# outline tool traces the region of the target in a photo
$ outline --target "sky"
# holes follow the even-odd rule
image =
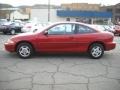
[[[90,3],[95,4],[108,5],[114,5],[118,3],[120,3],[120,0],[50,0],[50,3],[56,5],[60,5],[62,3]],[[14,6],[27,5],[41,4],[47,4],[48,2],[48,0],[0,0],[0,3],[4,3],[13,5]]]

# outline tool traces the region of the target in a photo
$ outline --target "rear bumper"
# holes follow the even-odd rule
[[[116,45],[116,43],[114,42],[109,42],[111,43],[107,43],[106,46],[106,51],[110,50],[115,49]]]
[[[15,45],[10,43],[5,43],[4,46],[5,46],[5,50],[9,52],[15,52]]]

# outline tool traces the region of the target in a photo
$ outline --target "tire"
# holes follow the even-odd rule
[[[7,32],[3,32],[3,34],[7,34]]]
[[[15,35],[15,30],[13,28],[10,32],[11,35]]]
[[[102,57],[104,53],[104,48],[102,44],[95,43],[91,45],[88,52],[91,58],[96,59],[98,59]]]
[[[17,47],[16,51],[19,57],[25,59],[30,58],[33,54],[33,50],[32,46],[28,43],[20,43]]]

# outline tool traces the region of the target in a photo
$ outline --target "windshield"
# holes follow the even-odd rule
[[[39,29],[33,31],[33,33],[39,33],[47,29],[54,24],[52,23],[51,23],[47,25],[39,28]]]

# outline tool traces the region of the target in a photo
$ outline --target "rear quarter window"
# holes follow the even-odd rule
[[[77,25],[77,33],[82,34],[89,33],[93,33],[97,32],[97,31],[87,26],[79,25]]]

